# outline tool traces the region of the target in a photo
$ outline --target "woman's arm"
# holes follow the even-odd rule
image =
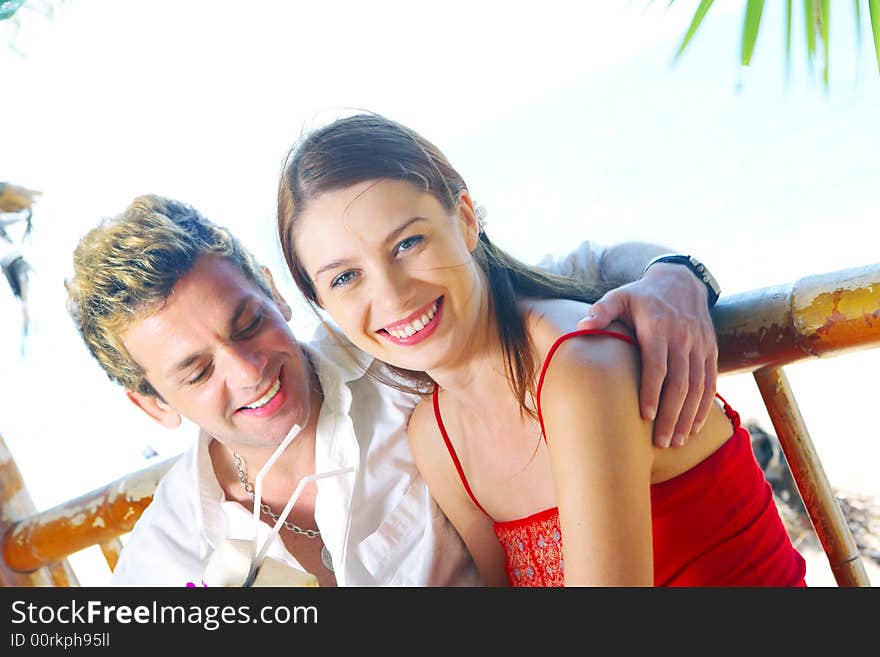
[[[650,488],[652,460],[651,423],[640,418],[638,392],[640,366],[637,350],[629,344],[614,338],[599,336],[570,338],[558,348],[545,375],[540,402],[550,454],[561,524],[566,585],[651,586],[653,582]]]
[[[410,445],[417,465],[430,490],[432,496],[463,540],[474,561],[483,582],[487,586],[508,586],[505,570],[505,557],[503,549],[494,532],[492,520],[476,507],[465,491],[436,423],[430,401],[426,400],[420,403],[412,414],[408,427]]]

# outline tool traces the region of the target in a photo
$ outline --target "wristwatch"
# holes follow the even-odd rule
[[[706,286],[708,295],[708,305],[711,310],[719,298],[721,290],[716,280],[703,263],[692,256],[679,254],[665,254],[653,258],[645,267],[643,271],[643,276],[652,265],[663,262],[683,265],[692,271],[702,283]]]

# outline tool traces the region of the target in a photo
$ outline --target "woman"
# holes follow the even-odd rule
[[[437,148],[413,131],[376,115],[344,118],[305,137],[290,154],[279,191],[279,236],[291,273],[303,294],[330,315],[353,343],[390,366],[392,380],[425,393],[409,424],[412,451],[434,497],[466,543],[486,585],[804,585],[805,563],[789,541],[738,415],[727,404],[715,406],[703,428],[682,449],[653,449],[649,424],[638,413],[639,353],[633,337],[620,325],[609,331],[569,332],[598,294],[524,265],[491,244],[464,181]]]

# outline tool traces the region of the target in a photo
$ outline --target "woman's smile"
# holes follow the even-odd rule
[[[407,346],[417,344],[428,338],[435,330],[441,321],[443,296],[441,296],[415,312],[405,319],[386,326],[376,332],[394,344]]]

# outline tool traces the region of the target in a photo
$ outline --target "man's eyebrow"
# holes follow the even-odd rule
[[[188,356],[167,372],[166,376],[171,377],[178,373],[185,371],[202,355],[202,352],[198,352]]]
[[[230,320],[230,328],[234,328],[237,324],[239,319],[245,310],[248,304],[253,298],[249,296],[246,296],[239,301],[236,307]]]
[[[166,376],[173,376],[178,373],[182,372],[186,370],[203,355],[203,352],[196,352],[186,357],[175,365],[167,372]],[[239,301],[230,320],[230,326],[234,327],[245,310],[252,297],[245,297]]]
[[[384,245],[393,242],[403,232],[414,223],[427,220],[421,216],[415,216],[406,221],[401,225],[389,233],[383,241]],[[312,276],[313,280],[318,278],[324,272],[344,266],[351,262],[352,258],[345,258],[333,261],[319,268]]]

